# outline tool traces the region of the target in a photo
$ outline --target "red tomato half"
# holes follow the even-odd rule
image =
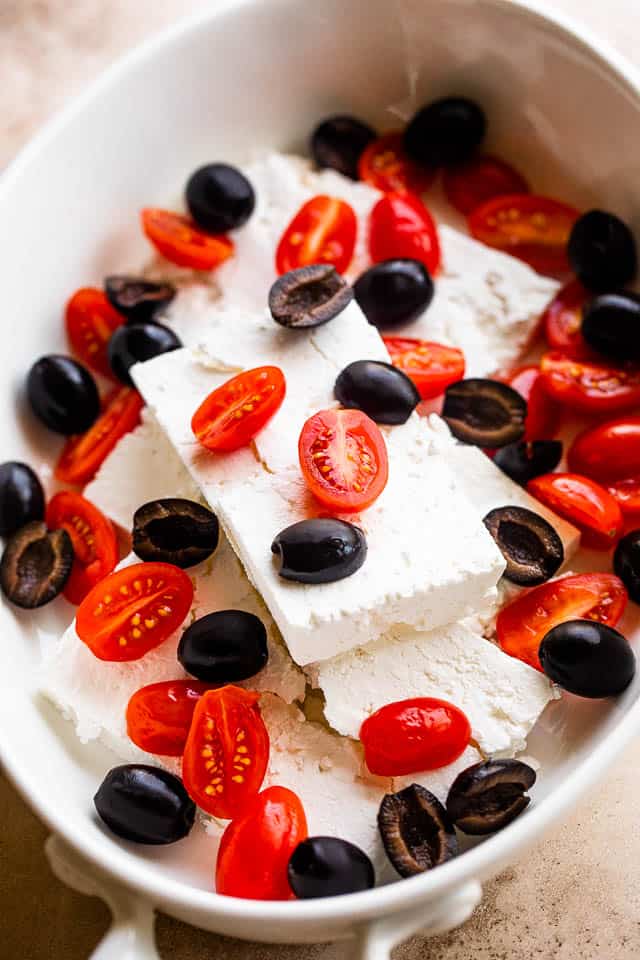
[[[184,752],[182,772],[184,785],[193,800],[207,813],[223,819],[234,819],[243,813],[262,785],[269,757],[269,737],[258,706],[259,694],[230,685],[207,691],[197,704]]]
[[[360,730],[360,738],[364,747],[366,764],[371,773],[382,776],[402,776],[446,766],[458,758],[468,745],[471,733],[470,724],[465,714],[451,703],[434,698],[415,698],[388,704],[377,711],[364,721]]]
[[[260,793],[247,807],[243,815],[228,825],[221,840],[216,867],[216,892],[224,895],[257,900],[288,900],[294,898],[288,879],[288,864],[293,851],[308,835],[307,821],[301,801],[295,793],[281,786],[272,786]]]
[[[76,630],[79,637],[91,650],[98,659],[109,661],[131,661],[139,659],[173,634],[183,622],[191,608],[194,592],[192,581],[184,571],[170,564],[151,562],[133,564],[110,574],[92,589],[79,606],[76,617]]]
[[[192,417],[191,429],[201,444],[210,450],[230,452],[248,444],[273,416],[282,404],[286,390],[285,377],[279,367],[265,366],[240,373],[213,391],[203,402]]]
[[[89,592],[93,586],[114,570],[118,560],[118,546],[116,533],[112,523],[89,501],[76,492],[64,491],[54,495],[47,507],[46,522],[50,529],[65,529],[70,534],[74,551],[74,560],[70,576],[64,588],[64,595],[72,604],[79,604]]]
[[[627,416],[605,422],[583,431],[575,439],[568,453],[568,462],[571,470],[602,482],[619,480],[640,475],[640,416]]]
[[[377,202],[371,213],[369,235],[369,250],[372,261],[376,263],[395,258],[409,258],[419,260],[425,265],[432,276],[436,274],[441,262],[441,250],[436,225],[430,213],[419,197],[410,193],[388,193]]]
[[[624,516],[637,519],[640,515],[640,477],[635,477],[617,481],[607,485],[607,489],[619,505]]]
[[[302,429],[298,445],[300,465],[304,479],[312,494],[324,505],[337,512],[356,512],[370,506],[382,492],[388,480],[388,461],[385,441],[377,424],[361,411],[350,409],[331,409],[317,413],[307,420]]]
[[[640,403],[640,367],[622,367],[605,360],[570,358],[556,351],[545,354],[542,358],[540,366],[543,377],[544,388],[551,397],[570,408],[580,412],[604,414],[630,408]]]
[[[558,292],[546,309],[543,315],[542,321],[545,337],[550,347],[561,351],[569,356],[577,357],[589,355],[589,351],[581,333],[583,307],[591,296],[577,279],[573,279]]]
[[[382,192],[411,192],[419,195],[427,191],[435,179],[436,171],[427,169],[417,164],[406,155],[403,145],[403,135],[401,131],[395,131],[386,134],[372,141],[361,155],[358,168],[360,179],[370,184]]]
[[[539,367],[530,364],[513,372],[508,379],[509,385],[524,397],[527,402],[527,415],[525,421],[525,433],[522,440],[529,442],[554,438],[558,430],[561,417],[561,410],[552,398],[545,391]]]
[[[129,737],[135,745],[146,752],[161,756],[182,756],[197,702],[210,686],[196,680],[186,679],[165,681],[147,685],[134,693],[128,703],[126,712],[127,732]]]
[[[623,527],[622,513],[617,502],[603,487],[591,480],[578,474],[570,473],[549,473],[535,478],[526,485],[529,493],[560,516],[572,523],[583,532],[583,543],[595,549],[610,549],[622,533]]]
[[[526,181],[517,170],[497,157],[490,155],[480,155],[465,164],[445,169],[443,173],[443,186],[445,194],[450,204],[464,215],[468,215],[484,203],[500,196],[529,193],[529,187]]]
[[[391,357],[393,365],[399,368],[412,380],[418,391],[422,400],[432,399],[443,393],[447,386],[463,378],[465,369],[464,353],[456,348],[417,339],[394,337],[382,337]]]
[[[125,322],[125,318],[115,310],[101,290],[93,288],[81,288],[73,295],[66,306],[65,321],[68,340],[73,351],[81,361],[95,371],[113,380],[113,374],[107,356],[107,346],[112,333]]]
[[[339,273],[344,273],[352,260],[356,240],[357,228],[356,215],[349,204],[340,199],[320,194],[306,202],[300,209],[286,229],[278,245],[276,253],[276,269],[279,275],[303,266],[318,263],[331,263]]]
[[[140,413],[144,404],[140,395],[134,390],[128,387],[121,387],[114,390],[107,398],[102,412],[96,421],[86,433],[70,438],[65,445],[55,469],[55,478],[65,483],[80,485],[87,483],[92,479],[105,459],[121,437],[135,428],[140,421]]]
[[[141,220],[144,233],[159,253],[167,260],[179,266],[191,269],[206,271],[213,269],[232,256],[234,252],[234,242],[225,234],[213,235],[206,233],[198,228],[191,219],[181,214],[157,208],[148,208],[141,211]]]
[[[491,247],[501,250],[526,262],[540,273],[555,276],[563,276],[570,272],[566,249],[571,230],[579,215],[578,211],[567,205],[546,197],[527,194],[514,194],[495,198],[479,207],[469,216],[468,225],[473,237]]]
[[[496,625],[497,640],[501,648],[507,653],[541,670],[538,654],[540,644],[547,632],[560,623],[575,619],[592,619],[614,628],[624,613],[628,598],[624,585],[618,577],[608,573],[594,573],[568,576],[544,584],[522,594],[499,613]]]

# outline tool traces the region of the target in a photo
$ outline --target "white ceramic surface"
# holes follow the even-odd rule
[[[38,354],[63,347],[61,308],[71,290],[119,269],[130,268],[147,253],[135,217],[140,206],[166,203],[194,166],[206,158],[244,160],[266,147],[303,148],[305,135],[319,118],[338,109],[359,114],[382,129],[395,126],[421,102],[447,92],[465,92],[483,103],[490,118],[490,146],[514,160],[538,187],[582,206],[597,200],[640,228],[636,143],[640,135],[640,84],[634,72],[615,55],[556,19],[542,16],[535,4],[508,0],[303,0],[231,0],[208,15],[181,26],[125,59],[27,148],[0,181],[0,261],[3,265],[3,458],[20,457],[42,465],[56,456],[55,444],[26,416],[19,390],[26,369]],[[496,873],[566,810],[640,728],[640,677],[616,703],[585,703],[568,697],[548,710],[532,739],[531,751],[544,763],[532,808],[511,827],[433,873],[374,891],[333,900],[274,904],[230,900],[210,893],[212,869],[205,836],[197,831],[178,847],[145,851],[116,841],[101,829],[91,812],[93,791],[114,758],[104,749],[81,747],[68,724],[36,693],[37,627],[59,630],[70,610],[48,608],[37,615],[22,615],[4,606],[0,612],[5,665],[0,677],[0,742],[5,768],[58,837],[49,852],[59,871],[81,886],[94,885],[117,915],[113,935],[99,950],[100,959],[152,956],[149,904],[203,928],[254,939],[310,942],[355,934],[360,954],[384,958],[393,944],[421,928],[432,933],[462,922],[478,900],[481,880]]]

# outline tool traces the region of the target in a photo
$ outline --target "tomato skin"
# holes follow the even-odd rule
[[[470,214],[481,205],[499,196],[529,193],[529,187],[523,176],[513,167],[496,156],[485,154],[474,158],[466,164],[446,168],[443,172],[443,188],[448,201],[452,206],[465,216]]]
[[[501,610],[496,623],[497,640],[502,650],[541,671],[538,650],[541,642],[547,632],[560,623],[575,619],[592,619],[614,628],[624,613],[628,599],[627,592],[622,581],[616,575],[604,573],[569,575],[542,585],[522,594]]]
[[[194,592],[192,581],[184,571],[170,564],[153,562],[133,564],[112,573],[93,587],[79,606],[76,616],[76,633],[98,659],[114,662],[137,660],[169,638],[184,621],[192,605]]]
[[[430,170],[417,164],[409,158],[404,149],[402,131],[392,131],[372,141],[360,156],[358,167],[359,178],[382,192],[392,192],[396,193],[409,192],[420,195],[428,190],[436,177],[436,170]]]
[[[232,256],[235,248],[232,240],[224,234],[212,235],[200,230],[190,218],[181,214],[157,208],[146,208],[141,211],[141,222],[144,233],[159,253],[167,260],[179,266],[196,270],[208,271],[216,267]]]
[[[201,696],[210,688],[208,684],[191,679],[158,682],[144,686],[133,694],[128,703],[126,711],[127,733],[134,744],[144,751],[160,756],[182,756],[197,703]]]
[[[582,285],[578,280],[574,278],[562,287],[546,308],[542,318],[542,324],[546,340],[550,348],[562,351],[565,355],[573,357],[584,357],[589,356],[590,352],[581,334],[582,312],[584,306],[592,296]]]
[[[298,796],[289,789],[279,786],[272,786],[259,793],[247,807],[243,815],[230,823],[222,836],[216,866],[216,892],[224,895],[257,900],[287,900],[295,898],[288,881],[288,862],[295,848],[308,837],[308,828],[304,809]]]
[[[272,366],[264,366],[245,371],[233,377],[217,388],[203,401],[192,417],[191,428],[198,441],[210,451],[230,452],[248,444],[275,414],[283,402],[286,391],[286,380],[280,368]],[[248,410],[247,405],[255,408]]]
[[[387,194],[378,201],[371,212],[369,236],[369,253],[374,264],[388,259],[403,258],[417,259],[424,264],[432,276],[437,273],[441,260],[441,249],[436,225],[430,213],[419,197],[412,194],[395,192]]]
[[[559,352],[552,351],[543,355],[540,366],[545,391],[558,402],[578,412],[602,414],[628,409],[640,403],[640,368],[616,366],[610,362],[596,359],[570,358]]]
[[[73,351],[82,362],[98,373],[113,380],[114,376],[107,357],[107,344],[113,332],[125,322],[125,318],[111,305],[103,291],[95,288],[81,288],[73,294],[67,304],[65,314],[65,323],[68,340]]]
[[[276,269],[279,275],[300,267],[316,263],[331,263],[339,273],[344,273],[352,260],[356,242],[357,228],[356,216],[350,205],[343,200],[325,195],[319,195],[312,198],[303,205],[286,228],[279,242],[276,253]]]
[[[554,438],[558,431],[561,418],[561,410],[552,398],[546,392],[539,367],[531,364],[518,369],[510,375],[507,382],[514,389],[527,401],[527,415],[525,421],[525,433],[522,439],[526,442],[530,442]]]
[[[412,381],[418,390],[422,400],[431,399],[441,395],[448,386],[464,377],[465,365],[464,353],[456,348],[417,339],[397,337],[382,337],[390,355],[393,365],[402,370]]]
[[[640,477],[633,477],[619,480],[606,485],[608,491],[618,503],[620,507],[624,517],[636,518],[640,517]]]
[[[48,504],[46,515],[47,526],[51,529],[63,528],[70,534],[74,551],[74,560],[71,573],[63,592],[67,600],[74,604],[79,604],[96,583],[112,572],[118,562],[119,554],[116,533],[112,523],[89,501],[79,494],[69,491],[64,491],[55,495]]]
[[[575,438],[568,452],[568,461],[570,469],[601,482],[614,481],[640,475],[640,416],[627,416],[610,420],[585,430]]]
[[[388,459],[385,441],[377,424],[361,411],[348,409],[332,409],[319,412],[308,419],[302,428],[298,445],[300,467],[307,486],[320,503],[337,512],[357,512],[370,506],[383,491],[388,479]]]
[[[184,752],[182,773],[184,785],[193,800],[207,813],[223,819],[234,819],[243,813],[259,791],[266,771],[269,754],[269,736],[258,706],[259,694],[230,685],[205,692],[196,707]]]
[[[572,523],[582,531],[584,545],[597,549],[610,549],[623,532],[623,518],[619,505],[606,489],[588,478],[575,473],[553,473],[536,477],[526,485],[529,493],[560,516]]]

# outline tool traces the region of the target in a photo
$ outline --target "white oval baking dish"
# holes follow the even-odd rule
[[[596,199],[639,228],[640,81],[633,69],[592,37],[527,0],[297,0],[226,0],[205,15],[176,27],[132,54],[110,71],[29,145],[0,181],[0,261],[3,265],[3,401],[0,414],[4,455],[44,464],[57,454],[51,439],[23,415],[19,393],[24,373],[38,353],[63,347],[61,308],[72,289],[138,262],[147,253],[135,217],[140,206],[167,203],[195,165],[209,158],[242,159],[267,147],[304,149],[304,137],[321,116],[340,109],[361,115],[382,129],[395,126],[420,102],[448,92],[465,92],[484,104],[490,119],[490,144],[530,174],[537,187],[584,206]],[[205,835],[198,831],[175,849],[140,850],[105,835],[93,817],[91,796],[114,757],[98,746],[81,747],[70,726],[37,694],[38,628],[59,630],[66,624],[53,608],[25,616],[5,606],[0,610],[4,663],[0,678],[0,741],[2,761],[26,799],[53,830],[48,853],[61,876],[87,892],[96,892],[109,901],[117,921],[95,956],[105,960],[156,957],[151,927],[154,907],[206,929],[240,937],[279,942],[323,941],[355,935],[363,956],[385,958],[394,944],[416,932],[437,933],[464,921],[480,898],[482,881],[498,872],[567,810],[640,728],[640,678],[614,703],[589,703],[567,698],[548,709],[531,739],[530,750],[543,764],[532,808],[508,829],[432,873],[373,891],[330,900],[287,903],[239,901],[214,895]],[[626,631],[640,637],[632,615]]]

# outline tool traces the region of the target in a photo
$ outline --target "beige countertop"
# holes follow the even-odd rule
[[[640,791],[640,742],[622,757],[602,784],[559,827],[513,867],[487,886],[484,901],[464,928],[431,941],[415,940],[398,950],[397,960],[608,960],[637,960],[640,956],[640,827],[637,796]],[[0,165],[4,165],[39,125],[119,54],[182,15],[210,5],[204,0],[0,0]],[[108,911],[99,901],[77,895],[60,884],[50,872],[42,850],[47,832],[0,774],[0,956],[11,960],[85,960],[108,925]],[[158,922],[159,947],[162,958],[193,960],[214,956],[232,960],[289,960],[333,960],[345,955],[344,946],[284,947],[247,944],[206,934],[160,915]],[[633,28],[638,24],[638,0],[548,0],[548,6],[575,15],[639,64],[640,54]]]

